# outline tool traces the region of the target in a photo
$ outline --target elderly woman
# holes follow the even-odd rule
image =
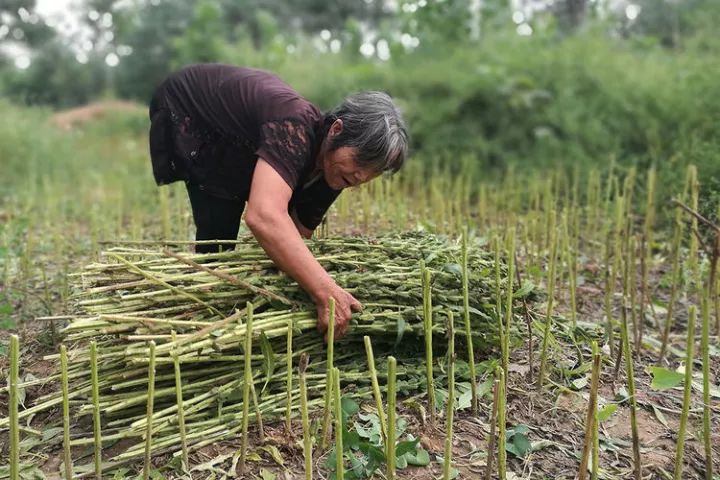
[[[384,172],[396,172],[403,165],[408,149],[408,135],[401,115],[389,96],[380,92],[363,92],[352,95],[330,112],[324,114],[275,75],[261,70],[218,64],[200,64],[186,67],[168,77],[157,89],[150,104],[150,150],[154,176],[158,186],[184,179],[192,208],[197,240],[235,240],[246,202],[245,222],[264,250],[277,266],[293,278],[312,298],[318,309],[318,329],[324,333],[328,324],[328,304],[331,297],[336,301],[336,337],[346,334],[352,311],[358,311],[363,307],[353,296],[338,285],[316,260],[301,238],[310,238],[332,203],[344,188],[365,183]],[[195,251],[207,252],[218,246],[198,244]],[[233,249],[233,243],[221,244],[222,249]]]

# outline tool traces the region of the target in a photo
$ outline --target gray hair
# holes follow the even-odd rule
[[[397,172],[402,166],[408,153],[409,139],[406,127],[400,111],[388,94],[377,91],[366,91],[350,95],[345,100],[326,115],[326,129],[337,119],[341,119],[343,123],[343,130],[330,140],[330,151],[345,146],[356,148],[355,160],[361,165],[379,172]]]

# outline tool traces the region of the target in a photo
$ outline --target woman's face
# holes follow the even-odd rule
[[[355,161],[356,148],[344,146],[331,151],[325,151],[322,161],[323,173],[327,183],[332,189],[337,190],[359,185],[367,182],[378,176],[381,173],[361,166]],[[342,121],[338,119],[333,123],[328,133],[328,138],[339,134],[342,130]]]
[[[379,175],[379,173],[358,165],[355,160],[355,148],[351,147],[341,147],[333,151],[326,152],[324,160],[323,171],[326,181],[332,189],[337,190],[359,185],[367,182]]]

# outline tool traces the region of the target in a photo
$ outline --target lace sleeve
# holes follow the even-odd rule
[[[311,132],[304,123],[296,119],[286,119],[282,120],[276,120],[264,123],[261,128],[261,142],[255,154],[270,164],[281,176],[293,190],[296,188],[301,172],[308,161],[312,150],[311,141]]]

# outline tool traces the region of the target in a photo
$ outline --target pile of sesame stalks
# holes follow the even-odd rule
[[[101,253],[102,262],[91,264],[75,275],[75,303],[80,311],[63,331],[63,343],[67,348],[70,410],[73,420],[70,446],[93,446],[92,418],[98,403],[102,418],[102,445],[125,439],[126,449],[112,457],[103,454],[104,469],[143,458],[148,430],[152,432],[152,454],[166,453],[181,454],[181,445],[190,450],[240,435],[243,420],[244,346],[248,316],[252,315],[252,399],[247,418],[251,424],[298,417],[300,406],[297,381],[293,379],[301,354],[309,355],[306,377],[310,408],[321,406],[326,385],[327,346],[316,329],[316,306],[291,278],[277,269],[252,237],[238,242],[235,251],[207,254],[172,251],[167,248],[141,249],[115,246]],[[398,361],[398,392],[408,395],[426,389],[424,326],[431,325],[436,376],[442,384],[448,318],[454,318],[457,350],[467,352],[466,310],[476,358],[499,348],[495,298],[507,288],[506,267],[498,267],[480,240],[470,241],[467,247],[467,307],[464,301],[463,276],[464,266],[461,242],[421,232],[374,238],[326,238],[307,243],[319,262],[341,286],[353,294],[365,306],[362,313],[354,314],[349,334],[334,343],[334,366],[341,370],[344,394],[369,401],[373,396],[362,337],[370,336],[380,372],[386,372],[385,359],[392,354]],[[63,403],[59,392],[38,398],[33,406],[20,412],[20,419]],[[91,374],[91,349],[96,356],[98,401],[94,404]],[[154,389],[148,388],[150,357],[155,363]],[[75,465],[76,473],[91,472],[92,466]],[[151,416],[147,410],[149,390],[153,396]],[[431,323],[423,324],[429,307]],[[184,416],[184,433],[180,427],[179,416]],[[175,383],[178,370],[182,381]]]

